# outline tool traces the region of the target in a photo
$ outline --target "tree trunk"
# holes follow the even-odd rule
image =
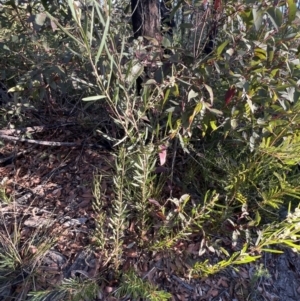
[[[158,40],[160,40],[161,36],[161,21],[158,0],[131,0],[132,14],[132,23],[134,35],[135,40],[140,36],[144,36]]]

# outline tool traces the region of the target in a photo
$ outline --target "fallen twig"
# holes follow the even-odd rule
[[[39,140],[29,139],[18,137],[9,136],[9,135],[0,134],[0,138],[12,141],[15,141],[24,142],[36,144],[50,146],[78,146],[82,145],[82,143],[74,142],[61,142],[43,141]]]
[[[47,129],[56,128],[60,127],[78,125],[75,123],[63,123],[65,124],[49,125],[35,126],[18,129],[12,129],[0,130],[0,134],[7,135],[12,135],[16,134],[21,135],[19,134],[34,133],[41,132]]]

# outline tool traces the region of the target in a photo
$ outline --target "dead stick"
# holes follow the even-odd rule
[[[29,127],[25,128],[17,129],[12,129],[0,130],[0,134],[6,135],[10,135],[26,133],[33,133],[41,132],[47,129],[58,128],[58,127],[71,126],[76,125],[76,123],[64,123],[66,124],[50,125],[46,125]]]
[[[31,139],[27,139],[23,138],[0,134],[0,138],[7,139],[5,140],[24,142],[36,144],[50,146],[72,146],[80,146],[81,144],[82,143],[72,142],[59,142],[43,141]]]

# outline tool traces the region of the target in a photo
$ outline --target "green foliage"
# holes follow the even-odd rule
[[[1,184],[0,185],[0,201],[4,203],[8,203],[7,204],[11,202],[11,198],[6,194],[5,190],[5,186]],[[3,184],[5,181],[4,179]]]
[[[25,239],[23,234],[21,231],[20,226],[16,217],[11,235],[9,235],[9,230],[6,225],[7,222],[5,216],[1,212],[0,223],[1,227],[0,236],[0,287],[5,288],[12,294],[8,297],[25,299],[27,292],[26,288],[32,288],[33,284],[39,284],[40,280],[37,275],[37,271],[47,251],[53,246],[55,239],[47,236],[47,229],[41,229],[33,231],[31,235]],[[15,284],[20,284],[20,291],[14,291],[13,288]]]
[[[102,192],[100,188],[101,186],[102,177],[96,178],[94,185],[94,194],[96,201],[94,204],[94,208],[98,215],[97,220],[97,225],[95,233],[95,240],[98,246],[101,246],[106,256],[106,263],[107,265],[111,260],[117,269],[122,262],[123,244],[123,239],[125,235],[125,230],[128,226],[130,220],[136,219],[136,232],[140,239],[138,244],[142,245],[146,234],[151,226],[153,226],[152,221],[149,221],[150,214],[149,209],[149,198],[153,192],[155,176],[153,175],[154,163],[153,154],[151,149],[132,152],[127,151],[123,148],[120,148],[118,156],[116,158],[116,165],[114,171],[113,182],[115,191],[111,209],[108,216],[104,216],[103,211],[105,204],[101,199]],[[104,250],[110,250],[109,254]]]
[[[130,29],[122,11],[109,1],[102,4],[93,0],[79,8],[73,1],[46,2],[32,1],[26,7],[16,6],[9,2],[1,7],[0,20],[3,30],[0,37],[1,61],[1,78],[9,84],[15,99],[6,113],[10,116],[19,113],[24,101],[29,106],[35,106],[38,100],[52,99],[54,95],[72,94],[84,101],[85,108],[96,107],[98,101],[110,113],[112,124],[97,131],[113,144],[114,165],[111,173],[95,175],[94,192],[95,229],[93,242],[103,257],[103,268],[113,270],[120,283],[117,289],[118,295],[149,300],[167,300],[172,296],[149,283],[132,271],[121,274],[127,250],[135,247],[138,253],[163,252],[176,253],[176,244],[192,243],[192,237],[197,236],[202,245],[187,274],[191,277],[203,277],[219,272],[224,269],[255,261],[265,252],[281,252],[280,246],[289,247],[298,251],[300,182],[299,178],[300,146],[299,86],[300,76],[298,14],[295,3],[287,0],[289,10],[283,15],[280,4],[271,6],[260,3],[228,1],[222,12],[215,11],[214,15],[194,9],[202,25],[188,24],[189,11],[183,6],[174,8],[174,14],[182,14],[182,22],[172,41],[164,41],[166,52],[156,45],[147,45],[144,37],[129,43]],[[53,291],[29,293],[33,300],[43,300],[52,293],[52,299],[80,300],[84,298],[94,298],[97,292],[97,284],[94,280],[68,279]],[[0,269],[9,274],[23,266],[15,243],[2,246],[0,257]],[[205,31],[207,19],[218,20],[214,49],[209,55],[204,55],[205,42],[209,36]],[[110,181],[112,188],[108,202],[102,187],[103,181]],[[137,77],[144,79],[141,95],[137,95],[135,86]],[[213,263],[206,257],[212,249],[219,259]],[[226,238],[228,242],[225,248],[221,240]],[[191,258],[183,252],[186,260]]]
[[[203,262],[197,262],[194,266],[190,271],[190,277],[196,277],[200,275],[201,276],[207,277],[209,275],[217,273],[228,267],[232,267],[236,265],[244,264],[255,261],[256,259],[260,258],[260,256],[256,256],[250,255],[247,249],[247,248],[246,244],[241,251],[233,253],[229,258],[221,261],[216,264],[210,264],[208,260],[207,260]]]
[[[217,216],[222,213],[215,208],[220,196],[214,192],[207,191],[203,203],[196,204],[190,200],[190,196],[186,194],[182,195],[180,199],[173,198],[167,199],[172,205],[170,210],[166,210],[167,205],[160,207],[165,217],[166,221],[160,228],[158,232],[157,240],[152,247],[153,250],[158,250],[163,249],[167,250],[172,247],[181,240],[187,240],[194,231],[204,231],[205,225],[208,221],[217,220]]]
[[[172,297],[170,293],[161,290],[157,290],[155,286],[145,281],[139,277],[135,272],[131,271],[123,275],[120,286],[117,292],[118,296],[129,296],[136,300],[139,298],[144,298],[144,300],[155,301],[167,301]]]
[[[1,31],[1,45],[2,51],[1,64],[8,66],[2,70],[1,79],[9,81],[10,86],[16,86],[10,91],[15,92],[21,92],[22,96],[26,96],[35,99],[43,99],[49,91],[46,86],[48,85],[53,91],[57,90],[65,94],[67,88],[70,84],[67,80],[66,70],[62,69],[60,60],[66,57],[65,64],[69,62],[71,58],[67,58],[67,52],[61,49],[60,44],[63,38],[60,33],[53,33],[44,13],[40,1],[29,1],[31,2],[17,7],[10,2],[2,5],[0,17],[1,25],[5,30]],[[29,20],[27,13],[29,9],[30,16]]]
[[[257,300],[261,294],[261,292],[260,292],[256,289],[259,282],[263,281],[266,279],[270,279],[271,277],[271,276],[268,270],[261,264],[260,265],[256,267],[251,277],[250,282],[250,291],[249,300]]]
[[[92,299],[97,296],[98,289],[98,285],[95,281],[88,279],[87,280],[75,279],[69,278],[71,279],[66,279],[62,282],[60,286],[53,290],[39,291],[30,292],[29,294],[30,300],[37,301],[42,301],[52,299],[50,300],[58,301],[63,299],[66,300],[79,301],[86,298]]]
[[[243,247],[240,252],[236,252],[231,255],[227,252],[223,250],[227,258],[220,261],[214,264],[210,264],[208,260],[201,262],[196,262],[192,269],[190,271],[190,277],[207,276],[211,274],[214,274],[228,267],[233,267],[236,265],[244,264],[252,262],[261,257],[262,256],[253,254],[261,254],[261,252],[283,253],[282,250],[274,249],[271,247],[275,245],[287,246],[293,248],[295,252],[299,251],[299,246],[296,242],[299,240],[300,230],[299,224],[300,210],[298,206],[294,213],[289,212],[286,219],[279,223],[270,224],[263,229],[258,231],[258,235],[254,244],[250,246],[246,243]],[[251,240],[249,236],[249,243]]]

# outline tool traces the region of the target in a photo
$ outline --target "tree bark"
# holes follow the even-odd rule
[[[131,0],[132,14],[132,23],[134,35],[135,40],[140,36],[144,36],[158,40],[160,39],[161,35],[161,21],[159,8],[159,4],[157,0]]]

